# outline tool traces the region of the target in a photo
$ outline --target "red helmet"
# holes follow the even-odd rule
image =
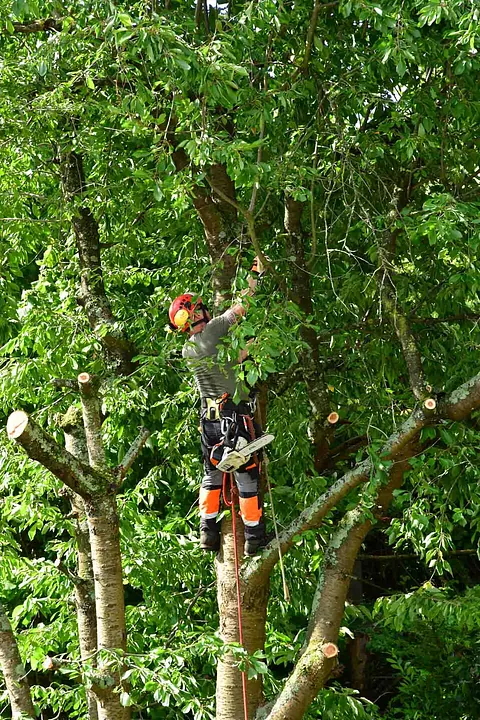
[[[195,309],[199,301],[201,304],[201,297],[194,301],[194,296],[190,293],[184,293],[173,300],[168,311],[170,322],[172,329],[179,329],[183,332],[187,331],[190,326],[190,322],[193,317]]]

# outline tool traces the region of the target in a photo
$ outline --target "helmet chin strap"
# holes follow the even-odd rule
[[[198,307],[195,307],[195,312],[198,308],[202,313],[202,319],[196,321],[192,323],[190,323],[190,328],[192,329],[198,325],[204,323],[208,323],[210,319],[207,308],[202,302]]]

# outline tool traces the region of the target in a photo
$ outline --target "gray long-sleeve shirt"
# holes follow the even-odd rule
[[[187,366],[193,371],[196,383],[202,398],[217,398],[226,393],[233,397],[238,387],[233,368],[237,363],[226,363],[220,366],[216,360],[221,339],[227,334],[229,329],[236,320],[235,313],[229,310],[223,314],[210,320],[202,331],[191,336],[182,349],[182,355],[187,361]],[[248,394],[245,388],[240,388],[239,399],[244,400],[248,399]]]

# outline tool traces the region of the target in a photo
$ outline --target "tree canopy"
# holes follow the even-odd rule
[[[309,718],[474,718],[478,703],[476,637],[479,621],[477,549],[480,499],[478,465],[479,176],[479,6],[467,0],[340,0],[166,1],[132,2],[9,0],[0,7],[0,287],[0,405],[3,418],[21,408],[63,446],[67,410],[81,403],[72,381],[82,372],[100,378],[102,433],[108,468],[118,468],[142,426],[151,431],[144,450],[117,491],[127,622],[127,651],[101,650],[126,678],[121,700],[138,718],[215,718],[215,667],[223,660],[263,681],[266,718],[280,719],[280,706],[317,630],[330,576],[344,549],[352,568],[335,579],[345,592],[354,576],[361,596],[338,601],[335,638],[340,648],[339,663],[330,663],[302,712]],[[233,360],[253,337],[237,377],[259,391],[259,404],[276,439],[269,454],[268,472],[283,545],[290,602],[283,598],[275,541],[263,557],[244,564],[244,581],[263,574],[271,580],[265,644],[249,656],[218,629],[213,562],[198,551],[196,493],[202,476],[196,391],[180,355],[183,338],[165,331],[169,301],[187,289],[197,293],[218,314],[244,289],[254,255],[265,260],[266,274],[245,318],[230,332],[219,357]],[[81,661],[72,597],[76,562],[75,525],[63,484],[3,435],[0,450],[0,601],[13,626],[37,710],[45,717],[90,718],[86,693],[93,670]],[[368,639],[363,676],[354,655],[361,637]],[[9,697],[3,693],[1,714],[8,718]],[[265,495],[266,516],[272,518],[271,500]]]

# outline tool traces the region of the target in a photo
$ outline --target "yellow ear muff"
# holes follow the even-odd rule
[[[183,327],[188,321],[190,316],[188,311],[184,309],[179,309],[176,313],[174,317],[174,324],[179,328]]]

